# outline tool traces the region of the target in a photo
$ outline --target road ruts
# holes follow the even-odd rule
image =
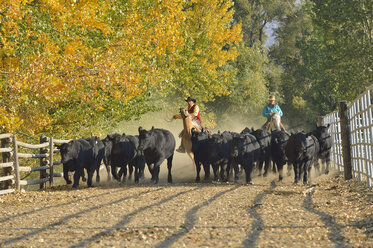
[[[0,247],[163,247],[339,247],[373,247],[373,240],[369,226],[370,214],[373,210],[369,194],[363,197],[360,193],[350,192],[352,188],[343,181],[338,182],[333,178],[328,178],[322,182],[316,182],[316,193],[306,193],[303,185],[294,186],[290,177],[285,178],[284,182],[278,182],[276,174],[265,178],[254,178],[254,185],[237,184],[183,183],[152,185],[146,183],[134,186],[122,187],[98,187],[91,189],[84,188],[75,191],[56,189],[50,192],[29,192],[22,194],[2,196],[0,203],[0,220],[2,227],[0,234]],[[343,206],[344,210],[338,207]]]

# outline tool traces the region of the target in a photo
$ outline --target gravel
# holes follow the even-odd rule
[[[93,188],[85,188],[84,183],[79,190],[71,190],[71,186],[58,186],[46,191],[29,191],[0,196],[0,221],[2,228],[0,235],[0,245],[7,247],[232,247],[373,247],[373,192],[364,184],[355,179],[344,182],[342,174],[332,173],[315,178],[312,186],[292,185],[293,177],[286,177],[283,182],[278,182],[276,175],[270,175],[266,178],[253,178],[253,185],[225,183],[193,183],[193,177],[183,180],[176,179],[174,184],[161,183],[155,186],[147,182],[135,186],[131,181],[124,187],[114,182],[107,182]]]

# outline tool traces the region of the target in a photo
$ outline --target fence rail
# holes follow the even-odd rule
[[[40,144],[30,144],[17,140],[16,135],[11,134],[0,134],[1,145],[0,152],[2,155],[3,160],[0,164],[0,169],[3,173],[0,177],[0,183],[2,184],[0,188],[0,195],[10,193],[16,191],[14,189],[20,190],[21,186],[40,184],[40,188],[45,188],[48,181],[50,186],[53,185],[53,178],[63,176],[63,173],[54,173],[54,166],[62,164],[60,161],[54,161],[54,153],[58,153],[59,149],[54,149],[54,144],[60,144],[69,142],[71,140],[59,140],[51,138],[43,137],[40,138]],[[20,175],[21,172],[34,172],[39,170],[40,174],[40,178],[35,180],[21,180]],[[30,159],[39,159],[39,166],[20,166],[21,160],[25,158]],[[37,149],[37,152],[24,153],[18,152],[20,147],[33,150]],[[15,186],[15,188],[11,188]]]
[[[330,132],[334,142],[332,150],[332,159],[336,168],[341,171],[345,168],[343,154],[347,152],[351,153],[351,157],[352,173],[354,177],[358,177],[360,181],[367,181],[369,187],[372,187],[373,173],[373,117],[372,96],[373,86],[371,86],[355,100],[347,106],[348,131],[350,143],[349,147],[349,151],[343,151],[342,144],[342,135],[341,127],[340,112],[335,111],[323,117],[324,125],[330,124]]]

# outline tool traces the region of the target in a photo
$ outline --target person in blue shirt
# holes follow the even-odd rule
[[[278,112],[279,112],[281,118],[283,115],[283,113],[281,109],[277,103],[275,101],[275,96],[270,96],[268,100],[270,102],[263,108],[262,115],[267,118],[267,122],[261,127],[264,129],[268,129],[268,126],[273,113]],[[282,123],[280,121],[280,126],[282,130],[286,132],[286,130]]]

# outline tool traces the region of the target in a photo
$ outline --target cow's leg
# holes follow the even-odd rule
[[[79,181],[82,173],[84,169],[85,168],[77,168],[77,169],[74,174],[74,182],[72,187],[75,189],[78,188],[79,184]]]
[[[132,176],[134,169],[134,168],[133,164],[128,164],[129,175],[128,178],[130,180],[132,180]]]
[[[258,176],[261,176],[262,175],[262,171],[263,165],[264,160],[260,159],[257,164],[258,165],[258,169],[259,171]]]
[[[88,180],[86,179],[84,169],[83,169],[81,173],[82,181],[85,182]]]
[[[111,165],[111,171],[112,175],[115,180],[120,181],[120,180],[117,174],[117,167],[113,165]]]
[[[319,159],[318,158],[316,159],[315,160],[314,164],[316,175],[319,176],[321,175],[320,166]],[[321,164],[323,164],[322,162]]]
[[[123,183],[127,182],[126,181],[127,171],[127,165],[123,165],[125,166],[121,166],[118,174],[119,181]]]
[[[298,169],[299,171],[298,164],[296,161],[293,165],[294,173],[294,184],[297,184],[299,179],[298,176],[299,178]]]
[[[269,160],[270,165],[272,161],[272,169],[273,173],[276,173],[278,171],[278,167],[273,161]]]
[[[100,181],[100,174],[99,176],[100,165],[98,165],[96,169],[96,182],[99,183]]]
[[[199,160],[195,157],[194,162],[195,162],[196,170],[196,177],[195,181],[198,182],[200,182],[200,177],[201,165]]]
[[[248,163],[244,165],[243,165],[245,170],[246,178],[246,184],[252,184],[251,179],[251,173],[253,168],[253,164],[248,164]]]
[[[226,181],[226,177],[227,165],[226,161],[224,161],[220,163],[220,179],[223,183],[224,182]]]
[[[312,166],[312,161],[310,160],[304,163],[304,168],[303,183],[305,185],[309,183],[310,181],[310,174]]]
[[[212,165],[214,176],[214,181],[217,181],[218,179],[218,165],[214,163],[212,163]]]
[[[148,165],[148,169],[151,175],[151,181],[154,181],[154,164],[146,164]]]
[[[139,162],[139,175],[140,179],[144,179],[145,178],[144,173],[145,167],[145,163],[146,162],[143,161]]]
[[[65,180],[67,184],[71,184],[73,182],[69,179],[68,170],[68,166],[64,165],[63,166],[63,175]]]
[[[159,165],[158,163],[154,165],[153,174],[153,179],[152,179],[154,184],[158,184],[159,180],[160,164]]]
[[[220,181],[224,182],[225,180],[225,173],[226,167],[224,162],[220,164]]]
[[[232,168],[233,166],[234,174],[234,182],[237,183],[238,183],[239,179],[239,168],[237,163],[233,162],[231,164]]]
[[[330,164],[331,162],[330,158],[330,154],[329,152],[326,156],[325,163],[326,163],[326,167],[324,173],[327,174],[329,173]]]
[[[168,183],[172,183],[172,175],[171,171],[172,167],[173,153],[167,160],[168,176]]]
[[[268,171],[270,167],[270,160],[269,158],[265,158],[264,163],[264,172],[263,176],[266,177],[268,175]]]
[[[135,184],[139,182],[140,169],[138,165],[136,165],[134,170],[135,178]]]
[[[203,166],[205,174],[205,179],[203,180],[209,180],[210,176],[210,164],[205,162],[204,161]]]
[[[93,174],[95,170],[95,168],[89,168],[87,171],[88,176],[87,181],[87,183],[88,187],[92,187],[92,182]]]
[[[283,164],[281,162],[277,162],[274,164],[276,164],[278,172],[279,172],[279,181],[282,181],[283,179]]]

